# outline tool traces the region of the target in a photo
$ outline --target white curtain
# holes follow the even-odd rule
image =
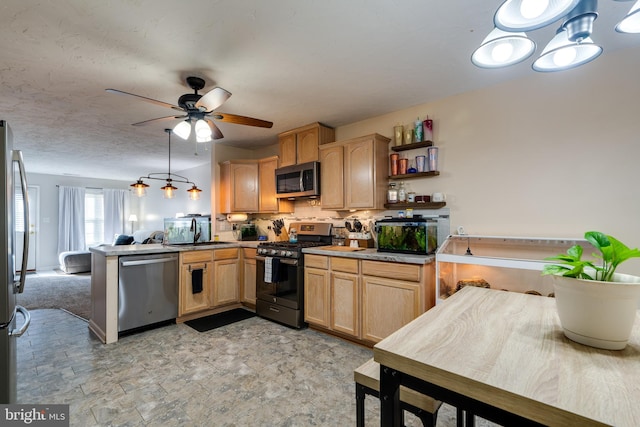
[[[59,186],[59,215],[58,238],[58,253],[69,251],[85,250],[85,189],[80,187],[73,187]]]
[[[125,208],[125,198],[128,193],[128,190],[114,189],[103,189],[104,201],[104,235],[105,243],[112,243],[116,234],[125,234],[124,229],[125,220],[124,216]]]

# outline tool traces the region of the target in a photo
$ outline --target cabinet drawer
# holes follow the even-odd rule
[[[215,260],[228,259],[237,259],[239,254],[239,252],[238,248],[228,248],[226,249],[218,249],[214,250],[214,254],[213,255]]]
[[[329,257],[327,256],[307,254],[305,257],[305,267],[311,267],[323,269],[328,269],[329,263]]]
[[[331,257],[331,270],[336,271],[358,274],[358,260],[349,258],[339,257]]]
[[[207,262],[213,260],[213,250],[196,250],[198,251],[180,252],[181,263],[184,264],[198,262]]]
[[[421,268],[422,266],[414,264],[407,264],[372,261],[362,261],[362,274],[364,275],[381,277],[407,281],[420,282],[421,280]]]
[[[257,249],[253,248],[242,248],[243,256],[245,259],[248,258],[255,258],[257,254]]]

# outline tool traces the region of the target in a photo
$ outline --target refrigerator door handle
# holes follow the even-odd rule
[[[23,307],[17,304],[16,308],[16,312],[20,312],[24,317],[25,321],[21,328],[9,331],[9,336],[18,337],[22,336],[26,331],[30,325],[31,317],[29,311]]]
[[[25,229],[23,236],[23,249],[21,271],[19,282],[14,283],[14,289],[16,293],[23,293],[26,278],[29,247],[29,235],[28,231],[29,223],[29,209],[27,181],[22,152],[18,150],[13,150],[12,157],[13,161],[18,163],[19,168],[20,178],[23,197],[23,204],[24,208],[23,210]]]

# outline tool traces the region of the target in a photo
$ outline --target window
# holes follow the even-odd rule
[[[104,239],[104,198],[102,192],[98,190],[87,189],[85,196],[85,238],[87,247],[97,245],[103,243]]]

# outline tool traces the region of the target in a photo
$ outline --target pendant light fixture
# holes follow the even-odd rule
[[[531,66],[535,71],[544,72],[561,71],[577,67],[596,59],[604,50],[591,39],[594,23],[598,16],[598,0],[506,0],[499,7],[494,16],[494,30],[485,38],[480,46],[471,56],[472,64],[482,68],[500,68],[516,64],[525,60],[535,51],[535,44],[529,40],[524,32],[537,30],[557,21],[563,21],[555,36],[546,46],[541,55]],[[622,33],[640,33],[640,0],[638,0],[624,18],[616,25],[615,30]],[[631,1],[629,0],[613,0],[617,1]]]
[[[165,131],[169,136],[169,146],[168,169],[168,173],[151,173],[145,177],[141,177],[133,184],[131,186],[134,190],[134,194],[139,197],[146,195],[146,189],[150,186],[144,182],[143,179],[152,179],[165,181],[165,185],[160,189],[164,192],[163,197],[167,199],[172,199],[175,195],[175,191],[179,189],[173,185],[173,182],[192,184],[192,186],[188,191],[190,200],[199,200],[201,191],[194,183],[183,176],[171,173],[171,129],[165,129]]]

